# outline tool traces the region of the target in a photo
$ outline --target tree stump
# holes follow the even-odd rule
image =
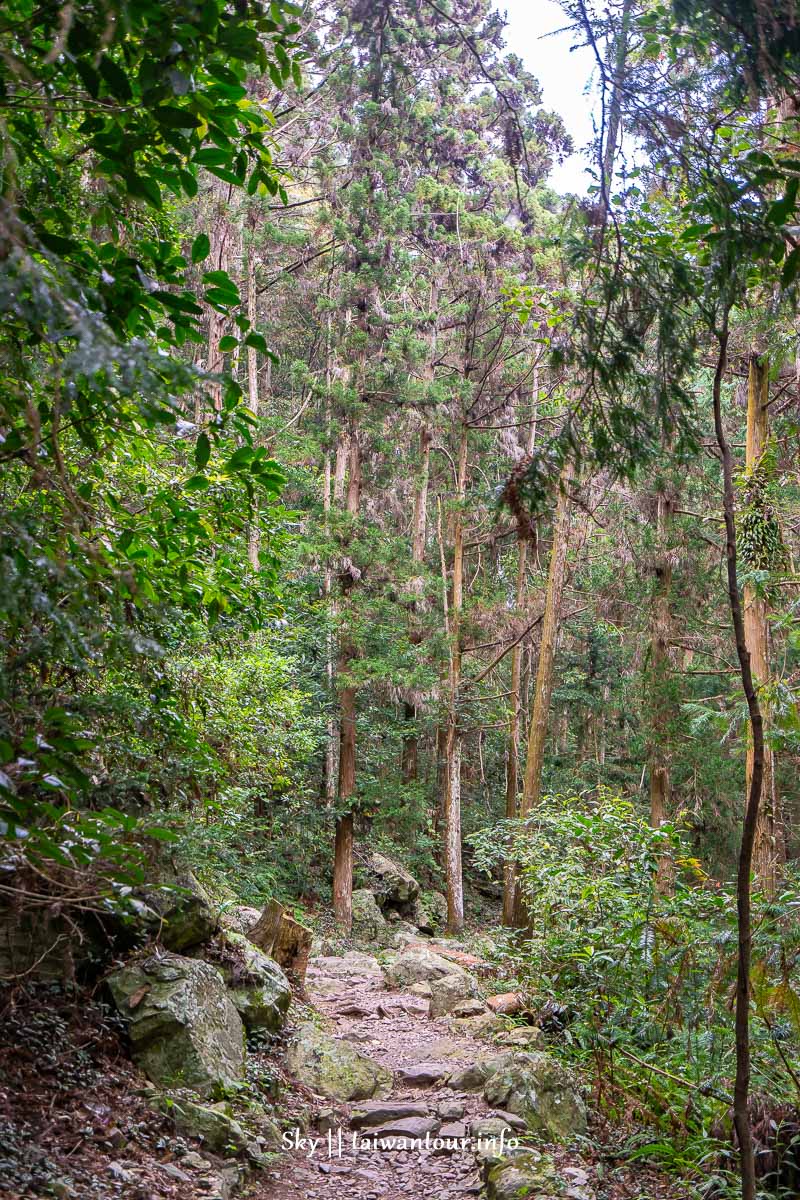
[[[283,968],[292,982],[303,992],[312,938],[312,931],[297,921],[276,900],[269,900],[259,919],[247,935],[249,940],[271,957]]]

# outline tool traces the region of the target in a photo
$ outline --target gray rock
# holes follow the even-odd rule
[[[388,965],[384,972],[387,985],[391,988],[403,988],[419,982],[430,982],[451,975],[466,975],[465,971],[455,963],[436,954],[427,947],[411,945],[401,951],[393,962]]]
[[[464,971],[457,973],[448,973],[430,981],[431,992],[429,1014],[432,1020],[450,1014],[471,1015],[463,1011],[470,1001],[477,1003],[479,1013],[484,1007],[479,998],[479,988],[475,978]]]
[[[261,910],[249,906],[235,905],[222,911],[220,915],[220,921],[223,927],[246,936],[258,921],[261,915]]]
[[[364,1103],[352,1112],[350,1123],[354,1129],[380,1125],[390,1122],[413,1117],[425,1118],[428,1114],[428,1109],[425,1104],[399,1100],[381,1100]]]
[[[446,1081],[446,1086],[454,1091],[465,1092],[476,1092],[482,1090],[487,1080],[489,1073],[488,1065],[492,1060],[487,1058],[477,1060],[472,1064],[449,1075]]]
[[[402,912],[414,903],[420,891],[419,884],[408,871],[395,861],[379,853],[372,853],[367,859],[365,865],[368,875],[375,883],[374,889],[382,909],[394,908]]]
[[[430,982],[426,981],[419,981],[421,982],[410,985],[407,990],[413,995],[426,999],[430,999],[432,992],[432,986]]]
[[[541,1029],[535,1026],[521,1026],[511,1029],[506,1029],[498,1033],[495,1039],[499,1045],[520,1047],[532,1049],[539,1049],[544,1043],[544,1036]]]
[[[507,1112],[503,1110],[495,1109],[491,1116],[502,1119],[509,1127],[517,1131],[527,1131],[527,1125],[524,1119],[517,1114]]]
[[[533,1150],[527,1150],[494,1160],[488,1157],[483,1164],[487,1200],[555,1200],[559,1189],[554,1165],[550,1158]]]
[[[386,1096],[392,1085],[392,1074],[385,1068],[359,1053],[344,1041],[338,1041],[311,1024],[300,1026],[287,1055],[287,1065],[290,1072],[302,1083],[328,1098],[342,1101],[361,1100],[376,1096]]]
[[[234,1086],[245,1078],[244,1030],[241,1019],[228,993],[220,973],[208,963],[169,953],[129,963],[108,977],[108,984],[117,1007],[128,1023],[135,1061],[155,1083],[171,1086],[192,1086],[200,1095],[209,1095],[217,1088]]]
[[[146,908],[141,911],[142,922],[149,927],[148,932],[157,937],[169,949],[178,953],[207,942],[219,928],[219,919],[216,909],[206,891],[192,873],[187,871],[179,874],[160,886],[147,886],[142,890],[141,898]]]
[[[242,1127],[229,1113],[224,1104],[203,1105],[183,1095],[158,1097],[157,1107],[171,1118],[180,1133],[201,1140],[209,1151],[226,1156],[235,1156],[244,1151],[250,1139]]]
[[[464,1139],[467,1135],[467,1126],[462,1122],[454,1122],[442,1126],[439,1132],[438,1136],[443,1139],[452,1140]]]
[[[437,1108],[438,1116],[444,1120],[449,1121],[456,1121],[463,1117],[465,1112],[465,1105],[463,1101],[457,1100],[451,1100],[440,1103]]]
[[[365,888],[352,891],[352,935],[355,940],[373,946],[387,945],[391,939],[392,933],[372,891]]]
[[[177,1181],[185,1183],[192,1183],[192,1178],[184,1171],[172,1164],[160,1164],[162,1172]]]
[[[488,1066],[484,1095],[488,1103],[523,1117],[529,1130],[551,1141],[567,1141],[586,1132],[587,1118],[585,1106],[568,1071],[555,1060],[544,1053],[527,1053],[512,1051],[491,1061]]]
[[[441,1062],[424,1062],[413,1064],[399,1070],[400,1079],[412,1086],[426,1086],[437,1082],[445,1077],[450,1069],[449,1064]]]
[[[479,1040],[489,1041],[498,1033],[506,1029],[506,1023],[500,1018],[490,1011],[485,1011],[480,1015],[461,1019],[453,1018],[450,1022],[450,1028],[454,1031]]]
[[[243,935],[230,931],[224,935],[224,941],[233,958],[227,957],[222,964],[222,971],[229,988],[232,999],[248,1031],[265,1030],[277,1033],[285,1025],[291,1000],[291,986],[280,965],[255,946]]]
[[[436,1118],[415,1116],[402,1119],[387,1123],[370,1130],[369,1136],[376,1141],[379,1145],[388,1139],[424,1140],[428,1134],[432,1137],[436,1135],[441,1127],[441,1123]]]
[[[411,915],[414,922],[420,931],[427,934],[434,934],[445,928],[447,921],[447,899],[441,892],[435,891],[422,892],[415,900]]]

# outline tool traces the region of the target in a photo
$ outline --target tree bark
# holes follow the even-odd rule
[[[444,826],[444,852],[448,910],[447,929],[451,932],[459,932],[464,924],[461,836],[461,770],[462,748],[458,716],[458,706],[462,664],[461,625],[463,610],[463,578],[464,566],[463,507],[466,495],[468,456],[468,427],[462,423],[459,444],[456,483],[456,507],[453,523],[453,558],[448,636],[449,642],[448,702],[444,743],[445,753],[443,804]]]
[[[421,569],[425,556],[432,434],[429,425],[425,422],[420,433],[420,465],[417,490],[415,496],[412,529],[412,562],[419,571],[412,576],[411,585],[414,597],[411,601],[412,615],[417,609],[416,596],[420,593],[424,585]],[[407,701],[404,704],[404,717],[406,729],[402,739],[402,783],[407,784],[416,781],[418,770],[418,753],[417,710],[415,705]],[[412,628],[410,640],[413,645],[419,644],[422,639],[421,632]]]
[[[333,903],[335,920],[348,933],[352,926],[353,830],[353,812],[343,812],[337,819],[335,835],[333,881]],[[346,681],[339,691],[340,721],[338,790],[339,805],[344,805],[354,795],[356,780],[356,687]],[[349,472],[346,502],[346,510],[352,518],[357,517],[360,505],[361,483],[361,464],[359,432],[353,430],[350,435],[348,460]],[[355,649],[350,639],[345,636],[341,638],[338,668],[339,678],[346,677],[355,656]],[[352,584],[352,575],[349,582],[343,582],[343,589],[347,592]]]
[[[755,1171],[754,1152],[748,1104],[750,1080],[750,976],[752,943],[751,912],[751,873],[763,778],[764,756],[763,720],[747,647],[737,574],[737,549],[732,455],[725,435],[722,417],[721,390],[727,362],[728,322],[727,316],[719,336],[719,351],[713,386],[713,404],[716,439],[721,453],[723,472],[723,502],[726,537],[726,558],[728,595],[743,688],[748,706],[752,740],[752,766],[743,822],[737,876],[738,953],[735,1018],[736,1070],[734,1092],[734,1122],[739,1148],[743,1200],[755,1200]]]
[[[667,819],[670,808],[671,785],[668,735],[669,705],[666,694],[670,681],[669,649],[672,638],[671,603],[672,563],[669,545],[669,532],[672,516],[673,502],[662,487],[656,495],[655,548],[653,563],[653,593],[651,607],[649,682],[649,705],[648,769],[650,785],[650,825],[657,830]],[[670,885],[669,859],[662,856],[659,862],[656,880],[657,891],[668,892]]]
[[[524,646],[522,640],[513,646],[511,656],[510,705],[508,739],[506,761],[506,795],[505,814],[507,820],[514,820],[517,815],[517,797],[519,778],[519,746],[522,698],[521,687],[522,663]],[[504,878],[502,923],[508,927],[514,924],[515,865],[510,856],[504,864]],[[525,597],[528,548],[528,540],[523,536],[519,542],[517,580],[515,606],[517,615],[522,613]],[[527,439],[526,454],[529,458],[535,447],[538,400],[538,371],[534,372],[534,413]]]
[[[256,420],[260,414],[257,351],[252,347],[247,347],[248,396],[248,405]],[[252,243],[248,248],[247,259],[247,314],[251,329],[255,329],[257,313],[256,264]],[[260,531],[258,519],[258,498],[252,498],[252,517],[248,532],[248,560],[253,570],[258,570],[260,563],[259,559],[260,547]]]
[[[562,468],[554,525],[535,689],[528,736],[526,766],[519,815],[523,820],[540,799],[544,752],[552,691],[556,641],[560,620],[567,563],[570,515],[569,486],[573,477],[572,463],[569,459]],[[528,925],[528,918],[521,889],[517,884],[515,888],[514,923],[519,926]]]
[[[754,873],[759,885],[768,896],[773,896],[776,890],[780,864],[783,859],[774,753],[769,745],[764,746],[762,794],[756,829],[753,856]],[[751,583],[744,586],[744,622],[745,638],[765,724],[770,720],[763,689],[768,687],[771,678],[769,644],[768,602]],[[758,466],[767,447],[769,432],[769,361],[753,353],[749,361],[746,449],[746,471],[751,471]],[[748,740],[746,766],[746,795],[749,794],[753,771],[754,747],[751,735]]]

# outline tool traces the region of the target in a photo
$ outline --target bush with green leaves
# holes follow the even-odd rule
[[[734,1068],[731,1003],[736,971],[736,904],[734,884],[711,880],[691,851],[687,835],[678,822],[652,829],[634,804],[604,791],[583,796],[546,797],[525,823],[509,822],[472,837],[477,864],[489,872],[508,857],[518,861],[530,928],[501,935],[498,953],[507,979],[522,988],[561,1052],[590,1072],[599,1104],[612,1119],[635,1118],[643,1124],[627,1148],[630,1155],[654,1158],[684,1173],[714,1167],[722,1180],[734,1149],[726,1134]],[[790,867],[782,894],[770,902],[755,896],[753,1075],[755,1092],[772,1104],[797,1103],[797,1089],[792,1064],[800,1048],[800,993],[795,982],[800,953],[800,881]]]

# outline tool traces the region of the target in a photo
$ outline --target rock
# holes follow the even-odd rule
[[[160,1164],[162,1172],[171,1178],[183,1183],[192,1183],[192,1179],[190,1175],[173,1164]]]
[[[150,927],[149,932],[171,951],[178,953],[207,942],[219,929],[219,918],[211,899],[193,874],[187,871],[176,875],[161,886],[143,888],[141,897],[150,913],[141,914]]]
[[[368,875],[375,883],[374,890],[382,910],[393,908],[405,914],[411,915],[411,908],[420,891],[419,884],[408,871],[395,861],[379,853],[371,853],[364,864]]]
[[[372,891],[365,888],[352,891],[352,935],[355,940],[374,946],[383,946],[390,941],[392,933]]]
[[[191,1151],[182,1156],[181,1161],[187,1166],[191,1167],[193,1170],[206,1171],[210,1169],[211,1163],[195,1151]]]
[[[451,1074],[446,1081],[446,1086],[454,1091],[473,1092],[482,1090],[488,1078],[490,1069],[489,1065],[493,1060],[487,1057],[477,1059],[474,1063]]]
[[[447,921],[447,898],[439,891],[428,891],[421,894],[415,899],[411,915],[413,921],[421,932],[429,934],[434,934],[445,928]]]
[[[550,1141],[567,1141],[586,1132],[587,1124],[586,1109],[567,1070],[547,1054],[512,1051],[488,1063],[484,1095],[489,1105],[505,1109],[524,1118],[530,1131],[539,1134]]]
[[[320,1134],[324,1136],[337,1127],[337,1120],[335,1110],[331,1108],[326,1108],[321,1110],[316,1114],[315,1123],[317,1129]]]
[[[478,1141],[499,1141],[503,1134],[507,1138],[513,1135],[513,1127],[503,1118],[496,1115],[481,1118],[473,1122],[471,1128],[472,1137]]]
[[[369,1135],[379,1146],[387,1139],[424,1140],[428,1134],[432,1137],[438,1134],[441,1124],[437,1118],[413,1116],[384,1124],[371,1130]]]
[[[438,1105],[437,1110],[438,1116],[444,1120],[449,1121],[458,1120],[464,1116],[465,1110],[465,1104],[459,1100],[453,1100],[449,1101],[445,1101]]]
[[[589,1183],[589,1176],[587,1172],[581,1168],[571,1167],[567,1167],[561,1170],[567,1181],[575,1187],[580,1188],[587,1186]]]
[[[428,1117],[428,1109],[426,1104],[399,1100],[379,1100],[365,1103],[352,1112],[350,1123],[352,1128],[356,1129],[385,1124],[385,1123],[413,1117]]]
[[[430,999],[432,992],[432,987],[430,982],[426,981],[421,981],[418,983],[412,984],[407,990],[412,994],[420,997],[424,999]]]
[[[117,1007],[128,1023],[135,1061],[155,1083],[173,1086],[192,1086],[202,1095],[208,1095],[220,1087],[231,1087],[243,1081],[245,1074],[244,1030],[241,1019],[228,993],[220,973],[208,963],[170,953],[129,963],[109,976],[108,984]]]
[[[460,1140],[467,1137],[467,1126],[462,1122],[454,1122],[442,1126],[439,1132],[438,1136],[443,1139],[450,1140]]]
[[[238,1122],[220,1105],[204,1105],[182,1096],[161,1096],[157,1102],[158,1108],[172,1119],[178,1131],[183,1134],[201,1140],[209,1151],[226,1156],[235,1156],[245,1150],[250,1138]]]
[[[419,938],[419,932],[416,926],[409,922],[399,918],[396,923],[391,926],[391,939],[390,943],[392,948],[400,950],[411,944],[416,943]]]
[[[224,935],[224,949],[228,952],[221,965],[222,972],[230,991],[230,995],[248,1031],[265,1030],[277,1033],[285,1025],[291,1000],[290,984],[282,968],[242,935],[230,931]]]
[[[431,991],[429,1014],[432,1019],[455,1013],[462,1015],[476,1015],[470,1012],[464,1013],[464,1008],[470,1002],[477,1002],[479,1012],[484,1008],[483,1004],[479,999],[479,988],[476,980],[465,972],[460,971],[432,979],[430,983]]]
[[[484,1161],[484,1172],[487,1200],[554,1200],[558,1191],[556,1173],[551,1158],[531,1150],[494,1160],[490,1158]]]
[[[518,1131],[523,1132],[527,1131],[527,1125],[524,1119],[517,1114],[507,1112],[496,1108],[490,1116],[501,1119],[511,1128]]]
[[[246,936],[259,920],[261,913],[259,909],[250,906],[234,905],[221,912],[220,921],[223,927]]]
[[[541,1047],[544,1043],[544,1036],[541,1030],[535,1026],[520,1026],[515,1028],[505,1030],[499,1033],[495,1039],[498,1044],[506,1046],[514,1046],[534,1049]]]
[[[403,1081],[415,1087],[423,1087],[437,1082],[445,1077],[450,1069],[449,1064],[441,1062],[422,1062],[400,1069],[398,1073]]]
[[[207,1200],[230,1200],[239,1189],[240,1181],[240,1172],[237,1166],[233,1164],[223,1167],[206,1177],[206,1181],[201,1181],[201,1186],[205,1185]]]
[[[451,1030],[479,1040],[491,1040],[497,1033],[506,1029],[506,1024],[493,1013],[484,1011],[481,1015],[460,1019],[451,1019],[450,1024]]]
[[[394,988],[403,988],[418,982],[430,982],[448,975],[464,975],[463,968],[423,946],[414,945],[406,947],[384,971],[387,986]]]
[[[523,998],[519,993],[511,992],[492,996],[488,998],[487,1003],[489,1008],[494,1012],[498,1014],[509,1015],[513,1015],[522,1011],[524,1004]]]
[[[287,1055],[287,1068],[302,1083],[328,1098],[343,1101],[366,1099],[375,1096],[386,1096],[392,1085],[392,1073],[356,1051],[346,1042],[336,1040],[310,1023],[300,1027]]]

